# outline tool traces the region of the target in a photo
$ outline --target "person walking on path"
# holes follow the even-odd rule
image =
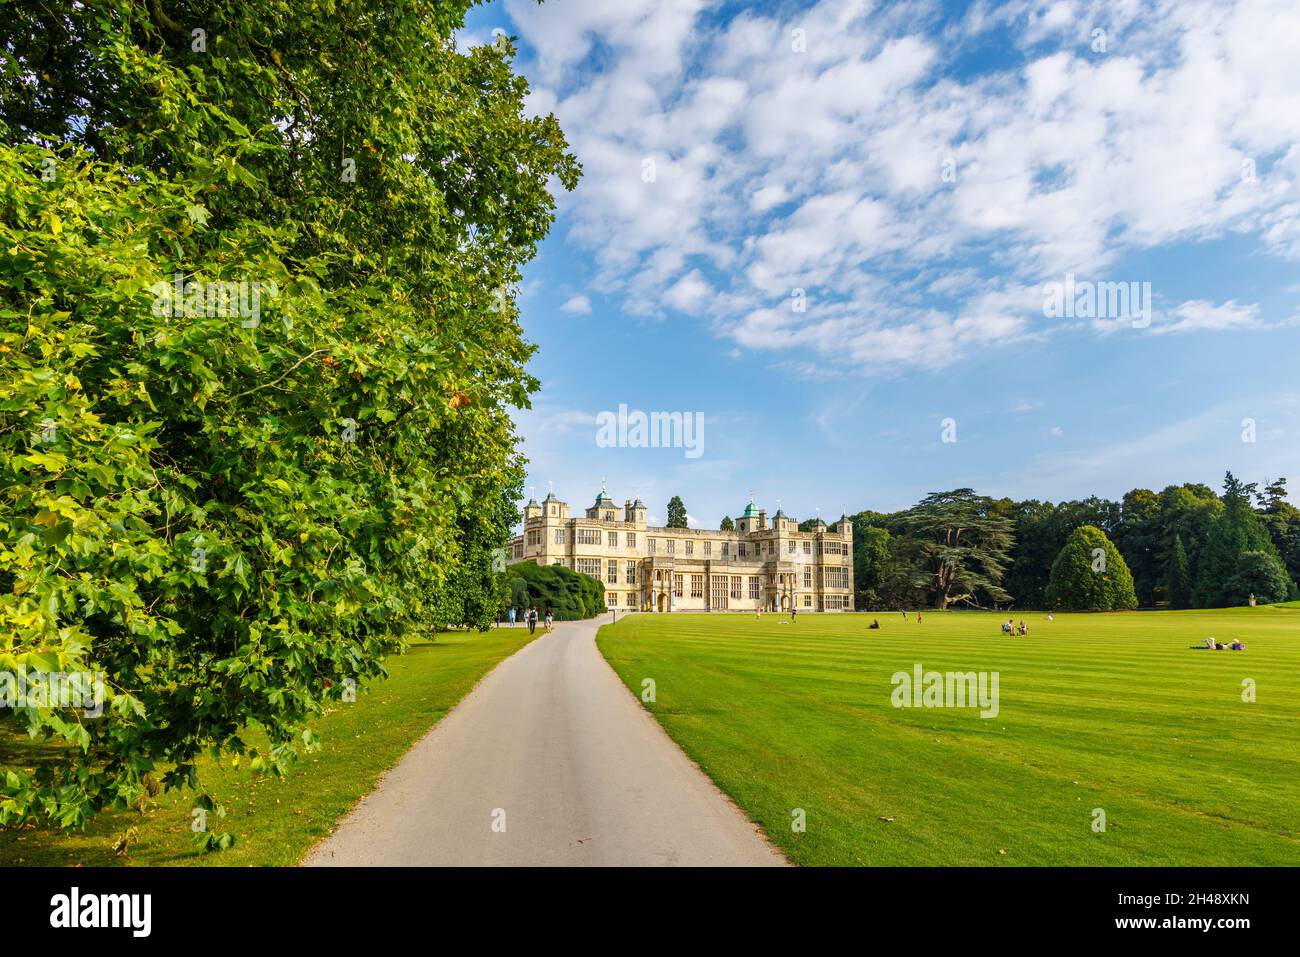
[[[513,628],[516,623],[516,608],[512,605],[509,609],[508,615],[511,627]]]
[[[553,627],[553,614],[551,608],[548,606],[545,613],[545,627],[547,632],[551,631]]]
[[[530,607],[526,613],[527,620],[530,634],[534,634],[537,621],[537,617],[536,608]]]

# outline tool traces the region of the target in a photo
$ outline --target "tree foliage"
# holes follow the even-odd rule
[[[1169,607],[1176,609],[1185,609],[1191,606],[1192,582],[1189,562],[1180,534],[1175,533],[1173,547],[1170,553],[1167,570],[1166,591]]]
[[[1268,589],[1262,593],[1256,592],[1258,600],[1268,602],[1286,599],[1289,589],[1269,587],[1276,579],[1265,571],[1266,566],[1280,567],[1285,581],[1285,568],[1262,521],[1252,508],[1251,497],[1257,487],[1252,483],[1243,483],[1229,472],[1225,475],[1222,512],[1215,519],[1206,536],[1198,568],[1193,600],[1198,607],[1223,607],[1243,604],[1251,591],[1242,592],[1247,582],[1257,580]],[[1250,560],[1247,568],[1244,563],[1247,553],[1257,553]]]
[[[667,504],[667,528],[684,529],[688,527],[686,507],[679,496],[674,495]]]
[[[265,728],[272,746],[250,756],[253,769],[281,772],[312,736],[303,728],[343,687],[383,675],[383,660],[415,632],[453,622],[481,623],[490,590],[490,551],[504,541],[522,471],[508,412],[536,389],[511,292],[553,219],[552,180],[571,188],[579,172],[553,116],[530,117],[508,41],[458,52],[452,35],[468,4],[413,0],[396,6],[344,0],[305,13],[282,0],[235,4],[108,0],[92,4],[9,4],[0,31],[0,567],[0,671],[102,673],[108,699],[101,719],[72,707],[37,707],[4,713],[34,735],[54,740],[33,770],[6,767],[0,777],[0,824],[43,821],[76,826],[104,805],[134,803],[159,775],[164,787],[198,786],[194,759],[204,751],[244,753],[248,725]]]
[[[948,492],[931,493],[916,506],[896,517],[898,526],[915,544],[921,555],[921,563],[914,575],[914,584],[925,586],[934,607],[942,610],[954,603],[977,604],[988,601],[1002,601],[1011,597],[1000,585],[1013,541],[1011,519],[992,511],[992,500],[969,489],[960,489]]]
[[[1084,525],[1073,531],[1052,566],[1047,592],[1049,607],[1082,611],[1110,611],[1136,608],[1138,604],[1132,576],[1123,557],[1103,531],[1095,526]]]

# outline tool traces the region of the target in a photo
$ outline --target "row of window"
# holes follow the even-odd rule
[[[717,610],[727,610],[729,606],[729,598],[739,598],[734,586],[729,589],[726,577],[722,577],[720,581],[715,579],[712,607]],[[849,610],[851,606],[848,596],[829,595],[817,601],[819,610],[836,611]],[[629,592],[620,602],[619,592],[607,591],[606,596],[607,607],[614,607],[622,604],[635,608],[638,604],[638,593]],[[703,587],[702,576],[692,574],[692,597],[698,598],[702,596]],[[802,606],[809,609],[813,607],[812,595],[805,594],[802,598]],[[679,598],[683,596],[675,581],[674,586],[674,595]],[[695,592],[696,584],[695,579],[699,579],[699,594]],[[752,593],[752,583],[750,599],[757,599],[757,595]]]
[[[615,531],[607,531],[603,540],[601,530],[597,529],[577,527],[575,537],[575,545],[600,545],[603,541],[608,548],[617,548],[619,544],[619,533]],[[558,527],[554,532],[554,545],[566,545],[566,530]],[[637,533],[628,531],[625,535],[625,548],[635,548],[637,544]],[[529,544],[535,544],[532,537],[536,533],[539,537],[537,543],[540,543],[540,533],[529,532]]]
[[[721,555],[725,560],[731,558],[734,544],[736,558],[747,558],[751,552],[750,545],[753,544],[752,554],[756,556],[776,553],[778,546],[776,542],[743,543],[722,542]],[[606,531],[603,540],[601,530],[591,528],[577,527],[574,541],[578,545],[600,546],[603,542],[609,548],[619,548],[619,533],[615,531]],[[849,547],[845,542],[826,541],[819,544],[817,554],[849,555]],[[796,554],[801,548],[804,555],[812,555],[814,542],[807,540],[788,540],[787,545],[787,554]],[[540,545],[542,541],[542,530],[529,530],[527,534],[527,545],[532,546]],[[637,532],[624,532],[624,548],[637,548]],[[566,545],[566,530],[558,527],[554,532],[553,542],[557,545]],[[665,555],[676,555],[677,539],[664,539]],[[657,555],[659,539],[647,538],[648,555]],[[693,540],[688,539],[683,542],[685,556],[693,556],[695,544]],[[702,555],[708,557],[712,555],[712,542],[706,540],[702,545]]]
[[[751,554],[758,556],[777,553],[779,547],[777,543],[764,541],[756,543],[736,542],[722,542],[721,555],[724,559],[731,557],[733,543],[736,557],[744,559]],[[828,554],[849,555],[849,547],[845,542],[827,542],[819,543],[817,554]],[[787,554],[796,554],[802,545],[803,554],[812,556],[814,543],[810,540],[788,540],[787,545]],[[676,539],[664,539],[664,555],[675,555],[677,543]],[[657,554],[659,539],[647,538],[648,554],[653,555]],[[694,540],[684,540],[684,555],[689,556],[694,554]],[[712,542],[706,541],[702,543],[704,556],[710,556],[712,552]]]
[[[851,588],[849,569],[845,567],[827,567],[821,570],[825,587],[830,588]]]
[[[826,567],[817,569],[816,579],[818,587],[846,589],[851,588],[851,573],[848,567]],[[602,577],[602,560],[595,558],[576,558],[574,570],[598,579]],[[713,587],[715,594],[721,586],[725,591],[729,580],[731,597],[740,598],[741,583],[746,576],[715,575]],[[610,559],[604,562],[604,581],[611,585],[619,584],[619,560]],[[623,584],[633,585],[638,583],[638,560],[624,560]],[[690,574],[691,597],[704,597],[704,574]],[[758,599],[761,580],[760,576],[747,576],[749,597]],[[682,596],[685,583],[685,573],[673,573],[673,591],[678,597]],[[802,571],[802,584],[804,589],[813,588],[813,568],[805,567]],[[555,564],[564,564],[558,560]]]

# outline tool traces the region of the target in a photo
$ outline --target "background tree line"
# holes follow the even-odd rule
[[[853,516],[856,606],[863,609],[965,606],[1035,608],[1066,607],[1065,595],[1079,595],[1083,583],[1065,580],[1080,573],[1077,557],[1061,565],[1053,594],[1053,570],[1074,533],[1089,547],[1080,555],[1113,546],[1115,557],[1105,567],[1120,578],[1131,576],[1131,588],[1118,582],[1113,607],[1218,607],[1245,604],[1252,593],[1260,603],[1300,597],[1300,511],[1288,501],[1285,478],[1263,485],[1242,482],[1228,472],[1220,495],[1201,483],[1169,486],[1159,492],[1135,488],[1117,502],[1096,497],[1059,503],[980,496],[969,488],[932,494],[910,509],[894,513],[863,511]]]

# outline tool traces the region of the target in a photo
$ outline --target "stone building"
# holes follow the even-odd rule
[[[751,500],[731,531],[647,526],[645,505],[639,499],[618,505],[602,490],[582,517],[574,517],[552,491],[541,504],[531,498],[524,509],[523,533],[510,540],[510,561],[530,560],[540,564],[561,564],[604,582],[608,607],[644,611],[751,611],[755,610],[853,611],[852,526],[847,517],[830,526],[818,519],[809,531],[799,531],[798,522],[779,510],[770,517]]]

